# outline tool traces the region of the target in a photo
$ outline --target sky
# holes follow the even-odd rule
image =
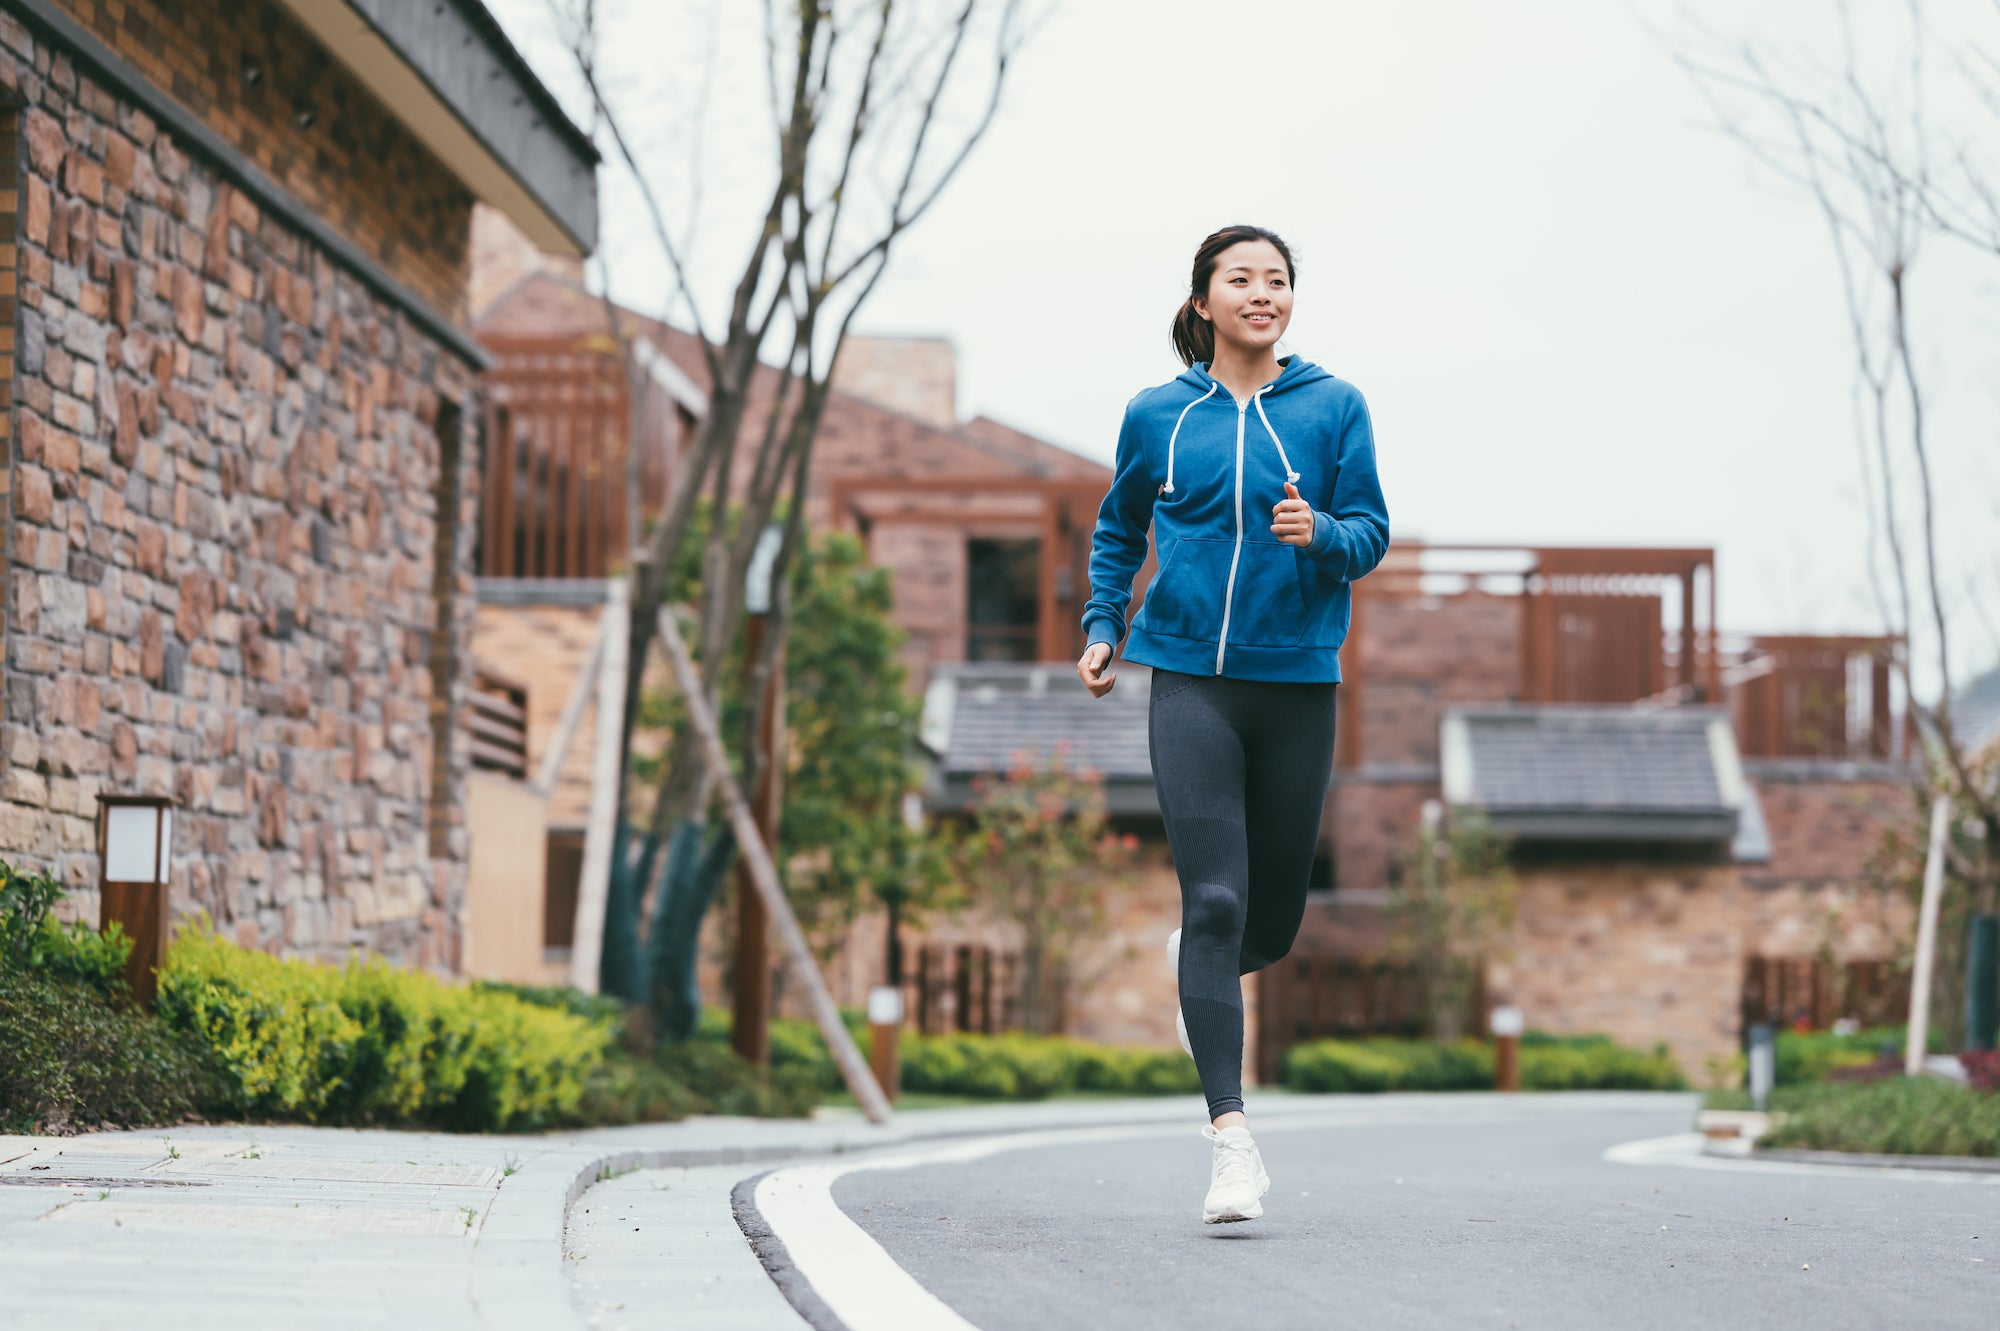
[[[1804,196],[1725,135],[1668,48],[1691,40],[1687,15],[1809,55],[1832,50],[1824,0],[1769,0],[1748,34],[1734,6],[1551,0],[1226,6],[1171,0],[1071,0],[1048,8],[1009,76],[998,121],[934,209],[903,238],[856,331],[948,336],[958,352],[961,415],[988,414],[1108,463],[1125,402],[1180,370],[1166,338],[1198,240],[1219,225],[1247,220],[1284,234],[1298,257],[1297,307],[1286,345],[1361,387],[1370,405],[1395,534],[1441,542],[1715,546],[1723,627],[1742,632],[1875,632],[1883,626],[1868,591],[1869,543],[1854,425],[1853,356],[1825,224]],[[771,169],[750,0],[601,0],[606,86],[680,232],[692,240],[700,298],[716,312],[742,256]],[[1957,679],[2000,660],[2000,378],[1993,374],[2000,258],[1930,243],[1912,276],[1911,321],[1930,398],[1943,582],[1953,606]],[[601,181],[606,269],[621,301],[657,313],[671,290],[659,247],[623,173],[608,168]],[[491,0],[515,42],[583,125],[591,119],[547,0]],[[1932,22],[2000,38],[1990,8],[1968,0],[1931,6]],[[1988,143],[2000,138],[2000,116],[1944,104],[1939,117]],[[1889,30],[1862,37],[1891,50]]]

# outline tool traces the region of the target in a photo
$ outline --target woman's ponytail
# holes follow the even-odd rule
[[[1214,354],[1214,331],[1212,323],[1200,315],[1195,308],[1194,300],[1191,296],[1183,302],[1172,323],[1171,338],[1175,350],[1185,365],[1191,366],[1197,362],[1212,362]]]
[[[1215,336],[1213,324],[1195,310],[1194,300],[1207,298],[1210,281],[1220,255],[1233,245],[1246,241],[1266,241],[1276,248],[1285,261],[1288,278],[1296,284],[1292,253],[1280,236],[1264,228],[1247,225],[1233,225],[1209,235],[1199,247],[1194,260],[1189,297],[1183,303],[1173,320],[1170,336],[1175,350],[1186,366],[1199,362],[1213,363]]]

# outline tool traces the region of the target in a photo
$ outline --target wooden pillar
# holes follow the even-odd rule
[[[1679,683],[1690,696],[1696,693],[1698,680],[1696,654],[1696,611],[1695,565],[1690,565],[1681,575],[1682,614]],[[1697,699],[1690,700],[1713,701],[1713,698],[1704,697]]]
[[[734,972],[732,1047],[744,1061],[761,1066],[768,1064],[771,993],[771,970],[768,952],[769,915],[751,880],[749,866],[739,859],[736,874],[737,931]],[[751,810],[765,845],[775,847],[780,804],[779,770],[781,763],[783,651],[779,649],[766,684],[763,721],[755,741],[760,755]],[[753,670],[768,628],[767,615],[748,615],[745,626],[745,669]]]

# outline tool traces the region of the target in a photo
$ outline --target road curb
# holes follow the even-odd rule
[[[1796,1163],[1908,1169],[1923,1169],[1951,1172],[2000,1174],[2000,1158],[1905,1155],[1779,1148],[1754,1150],[1748,1158]]]

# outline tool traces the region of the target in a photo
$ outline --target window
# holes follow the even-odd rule
[[[1032,539],[974,539],[968,541],[968,621],[966,659],[970,661],[1033,661],[1039,658],[1040,580],[1040,541]]]

